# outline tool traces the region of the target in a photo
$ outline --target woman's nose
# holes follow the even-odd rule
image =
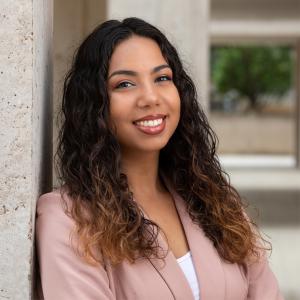
[[[138,106],[142,108],[142,107],[149,106],[158,105],[160,101],[160,98],[157,89],[153,83],[148,83],[150,84],[146,84],[141,88],[141,92],[138,99],[137,104]]]

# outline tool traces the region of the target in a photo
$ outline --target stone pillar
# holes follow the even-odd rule
[[[52,99],[52,15],[53,9],[51,0],[17,0],[13,1],[1,1],[0,8],[0,78],[1,82],[0,89],[0,131],[0,233],[0,298],[17,300],[32,299],[34,236],[35,204],[38,196],[52,188]]]
[[[209,0],[200,0],[202,1],[192,0],[183,1],[177,0],[166,0],[162,1],[156,0],[129,0],[125,1],[119,0],[111,0],[107,2],[107,18],[122,19],[126,17],[136,16],[146,20],[161,29],[175,45],[178,50],[187,70],[191,75],[197,87],[199,101],[206,111],[208,111],[209,69]]]

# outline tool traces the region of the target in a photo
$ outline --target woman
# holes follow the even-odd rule
[[[150,299],[188,299],[215,300],[255,299],[264,300],[281,299],[276,280],[268,265],[262,241],[251,221],[246,217],[240,196],[230,184],[221,168],[215,153],[216,139],[198,102],[193,82],[184,70],[175,49],[158,29],[137,18],[127,18],[121,22],[114,20],[103,23],[90,34],[78,49],[71,69],[65,81],[62,107],[63,121],[58,152],[60,172],[63,185],[59,190],[44,195],[38,200],[36,231],[41,280],[41,290],[45,299]]]

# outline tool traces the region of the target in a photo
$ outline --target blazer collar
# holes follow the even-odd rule
[[[200,293],[200,299],[225,299],[225,276],[220,256],[210,240],[205,235],[204,231],[197,224],[193,223],[187,211],[184,201],[173,188],[168,180],[163,175],[163,179],[165,184],[172,196],[188,242],[197,276]],[[174,255],[171,250],[168,250],[168,245],[160,233],[158,236],[158,242],[164,251],[168,251],[168,253],[164,261],[155,258],[151,258],[150,261],[154,267],[166,283],[173,295],[174,299],[186,299],[184,300],[194,299],[193,296],[192,291]]]
[[[177,209],[178,214],[181,220],[186,236],[192,256],[198,280],[200,292],[200,299],[225,299],[225,276],[221,259],[216,249],[211,241],[205,234],[202,228],[198,225],[194,223],[187,212],[185,202],[172,187],[167,180],[164,180],[169,191],[172,195]]]

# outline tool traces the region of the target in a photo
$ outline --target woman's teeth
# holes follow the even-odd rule
[[[136,122],[136,125],[148,127],[154,127],[160,125],[163,121],[163,120],[161,117],[160,119],[152,120],[142,121]]]

